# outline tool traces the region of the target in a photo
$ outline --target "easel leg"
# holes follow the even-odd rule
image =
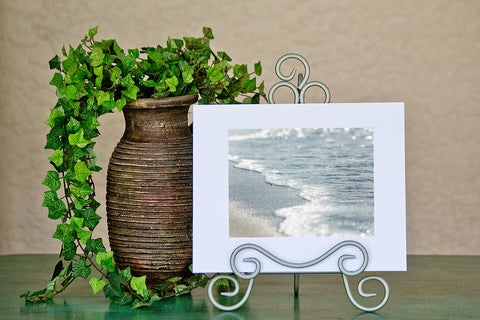
[[[299,294],[299,279],[300,275],[297,273],[295,273],[294,276],[294,295],[296,298]]]

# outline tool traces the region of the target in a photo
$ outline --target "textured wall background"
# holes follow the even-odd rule
[[[48,67],[48,61],[61,50],[62,45],[77,44],[90,27],[99,26],[98,39],[116,38],[122,47],[131,48],[164,43],[167,37],[200,36],[203,25],[212,27],[216,38],[212,44],[214,50],[227,51],[236,63],[251,63],[262,60],[267,88],[279,80],[274,77],[274,64],[283,53],[294,52],[303,55],[311,64],[311,79],[325,82],[332,91],[332,102],[374,102],[405,101],[406,109],[407,233],[409,254],[480,254],[480,88],[480,2],[475,0],[452,0],[332,1],[322,0],[294,2],[286,0],[202,1],[179,0],[175,1],[118,0],[94,1],[0,0],[0,254],[58,252],[60,242],[51,238],[56,224],[48,219],[46,209],[41,207],[44,189],[41,182],[50,166],[47,159],[51,152],[43,150],[48,127],[43,122],[56,101],[55,90],[48,84],[53,74]],[[123,117],[117,113],[100,120],[102,136],[98,138],[96,150],[102,157],[100,164],[104,169],[94,177],[102,206],[99,212],[105,217],[104,195],[106,168],[110,154],[123,132]],[[312,89],[307,98],[311,102],[324,101],[319,89]],[[102,220],[97,232],[106,239],[106,218]]]

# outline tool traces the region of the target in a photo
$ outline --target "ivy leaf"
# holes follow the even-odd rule
[[[86,155],[86,153],[82,148],[78,147],[74,147],[70,155],[70,163],[71,163],[70,167],[74,164],[72,163],[77,163],[77,161]],[[73,173],[73,174],[74,175],[70,177],[70,175],[67,179],[63,178],[66,180],[74,180],[69,178],[74,178],[77,176]],[[71,171],[70,171],[69,172],[71,175],[72,173]]]
[[[109,283],[114,290],[118,292],[115,294],[119,297],[123,296],[122,295],[122,279],[118,271],[118,269],[116,269],[112,272],[108,272],[107,277],[109,281]]]
[[[116,84],[120,83],[122,71],[117,65],[110,70],[110,81],[111,81],[113,86],[118,85]]]
[[[60,110],[56,109],[54,109],[49,112],[49,115],[46,121],[44,122],[52,128],[54,128],[56,124],[56,119],[62,117],[63,115],[63,114]]]
[[[132,276],[131,281],[130,279],[130,284],[133,290],[134,290],[139,294],[141,294],[143,290],[147,290],[146,281],[146,275],[139,277]]]
[[[95,277],[92,277],[89,281],[89,283],[93,290],[94,295],[95,294],[99,291],[103,289],[106,284],[106,282]]]
[[[86,121],[85,123],[87,127],[88,128],[92,130],[93,130],[100,126],[100,124],[97,117],[89,117]]]
[[[154,62],[158,64],[159,64],[163,61],[163,57],[161,53],[162,52],[154,51],[150,50],[149,52],[148,50],[148,58],[152,60]]]
[[[49,190],[55,191],[59,190],[61,186],[61,182],[60,181],[58,172],[54,171],[48,171],[46,176],[42,183],[42,185],[44,185],[51,189]]]
[[[75,231],[79,231],[83,229],[83,224],[84,218],[74,217],[73,216],[70,220],[70,224]]]
[[[81,148],[82,148],[88,145],[91,141],[85,139],[84,137],[84,133],[83,129],[79,129],[81,130],[77,132],[68,136],[68,140],[71,145],[73,146],[77,146]]]
[[[120,286],[116,287],[112,285],[112,282],[109,278],[110,282],[110,283],[105,285],[104,288],[104,293],[105,297],[109,299],[113,302],[115,302],[120,301],[124,294]]]
[[[91,64],[93,67],[97,67],[104,63],[103,62],[105,55],[103,52],[103,50],[98,46],[97,46],[92,49],[92,52],[90,56]]]
[[[69,100],[77,100],[78,95],[78,91],[77,87],[73,84],[71,84],[66,87],[65,96],[65,98]]]
[[[182,72],[182,77],[184,82],[187,83],[192,83],[194,81],[193,74],[192,70],[188,69],[186,69],[186,70]]]
[[[55,86],[57,89],[62,90],[65,88],[65,85],[63,77],[60,73],[55,73],[52,79],[49,84]]]
[[[47,297],[51,297],[53,294],[56,288],[57,283],[60,278],[59,276],[58,276],[53,279],[47,284],[45,290],[46,288],[45,296]]]
[[[80,231],[76,231],[77,235],[81,242],[81,243],[86,244],[86,243],[90,238],[92,234],[92,231],[82,230],[78,230]]]
[[[177,53],[168,51],[163,51],[162,54],[163,57],[165,62],[174,62],[179,60],[179,57]],[[171,69],[173,70],[175,66],[173,65],[171,65]]]
[[[63,143],[59,136],[58,136],[55,134],[47,134],[47,141],[44,147],[45,149],[49,149],[54,150],[61,149],[63,145]]]
[[[93,70],[95,75],[96,75],[95,81],[95,85],[100,88],[102,86],[103,76],[103,65],[96,67],[95,66]]]
[[[90,228],[88,229],[93,230],[101,219],[101,217],[95,213],[95,209],[93,208],[89,208],[82,212],[83,219],[84,218],[85,219],[84,222],[85,227]]]
[[[223,52],[217,52],[218,57],[223,60],[225,60],[229,62],[233,61],[232,60],[227,53]]]
[[[77,84],[84,83],[86,77],[89,77],[90,72],[86,67],[86,65],[84,65],[78,69],[71,79],[72,82]]]
[[[182,76],[183,80],[185,83],[189,83],[193,82],[194,78],[193,80],[194,69],[190,66],[189,66],[187,62],[183,60],[181,60],[178,62],[178,66],[181,72],[182,72]]]
[[[58,225],[57,226],[56,230],[52,237],[60,240],[63,244],[67,244],[71,242],[73,242],[74,238],[72,231],[73,231],[71,226],[67,224],[63,223]]]
[[[135,85],[135,81],[132,79],[132,75],[130,74],[127,75],[121,79],[120,84],[126,88],[130,87]]]
[[[77,117],[79,115],[80,111],[80,102],[78,101],[69,101],[69,105],[68,108],[72,110],[74,115]]]
[[[176,283],[182,280],[182,277],[175,277],[173,278],[167,280],[167,281],[172,283]]]
[[[77,181],[82,182],[86,181],[86,179],[93,173],[87,167],[86,163],[82,161],[78,162],[77,162],[74,167],[75,177]]]
[[[96,238],[98,239],[88,239],[86,243],[86,250],[96,253],[102,252],[106,252],[106,248],[104,247],[103,242],[101,238]]]
[[[73,181],[75,180],[75,176],[74,172],[73,172],[69,169],[63,177],[63,180],[66,181]]]
[[[153,303],[162,299],[163,298],[158,295],[159,294],[154,294],[150,297],[149,302],[150,304],[154,304]]]
[[[121,98],[122,99],[118,99],[115,103],[115,108],[117,108],[119,112],[121,112],[123,108],[127,103],[125,99]]]
[[[220,68],[213,68],[213,69],[209,76],[210,81],[214,84],[217,84],[220,80],[224,78],[224,74],[221,72]]]
[[[126,90],[122,90],[121,93],[128,98],[132,100],[136,100],[137,98],[137,93],[138,93],[140,89],[136,86],[134,85],[130,87],[129,86]]]
[[[176,76],[172,76],[174,77],[168,78],[165,81],[165,82],[168,86],[170,91],[173,92],[177,91],[176,90],[176,86],[178,85],[178,78]]]
[[[56,277],[60,275],[60,274],[63,270],[64,269],[63,265],[63,261],[61,259],[55,266],[53,274],[51,278],[51,280],[55,279]]]
[[[128,49],[128,55],[131,56],[136,59],[139,58],[139,51],[136,47],[135,49]]]
[[[69,51],[67,56],[66,51],[67,50],[64,50],[64,54],[67,58],[62,62],[63,69],[67,71],[71,68],[74,63],[75,65],[74,54],[74,50],[72,46],[69,46]]]
[[[82,259],[79,260],[77,260],[74,264],[74,269],[73,276],[76,277],[80,277],[86,279],[90,276],[91,272],[90,266],[89,268],[84,260]]]
[[[84,182],[79,186],[74,184],[70,185],[70,190],[76,198],[83,199],[89,195],[93,192],[93,189],[87,184],[89,183]]]
[[[48,159],[52,162],[58,167],[62,165],[63,163],[63,151],[61,150],[55,150],[52,156],[51,155]]]
[[[89,94],[88,93],[85,89],[84,89],[82,85],[78,85],[71,84],[73,85],[69,85],[66,87],[65,98],[68,100],[78,100],[83,97]]]
[[[76,197],[73,200],[74,205],[75,209],[80,210],[81,210],[89,203],[83,199]]]
[[[123,306],[131,303],[133,299],[132,295],[128,293],[126,293],[117,301],[119,305]]]
[[[44,192],[44,199],[42,205],[44,207],[48,207],[52,205],[55,201],[59,200],[56,192],[52,190]]]
[[[243,86],[245,91],[243,92],[251,92],[255,90],[256,88],[256,78],[250,79],[246,77],[243,77],[240,81],[242,85]]]
[[[122,61],[123,62],[122,66],[123,66],[122,70],[124,73],[124,74],[129,72],[133,69],[136,64],[136,56],[131,54],[127,54]]]
[[[168,36],[167,43],[167,48],[172,49],[181,49],[181,48],[183,45],[183,41],[180,39],[173,39],[169,37]]]
[[[115,101],[111,100],[107,100],[109,101],[105,101],[102,105],[105,109],[108,113],[109,112],[115,108]]]
[[[123,280],[128,281],[130,281],[132,277],[131,271],[129,266],[125,269],[120,271],[120,274]]]
[[[262,68],[260,60],[259,62],[255,63],[254,66],[254,71],[257,76],[260,76],[262,73]]]
[[[94,35],[96,35],[98,31],[98,26],[95,27],[90,29],[89,28],[88,35],[91,39]]]
[[[66,84],[74,84],[74,79],[76,76],[78,69],[78,64],[77,62],[72,60],[66,73],[65,76],[64,80]]]
[[[247,97],[242,100],[242,104],[252,104],[253,102],[253,98],[251,97]]]
[[[247,65],[242,65],[236,64],[234,67],[233,72],[235,77],[240,78],[248,74],[247,67]]]
[[[103,104],[104,102],[109,101],[110,101],[110,94],[107,92],[101,91],[100,89],[95,95],[97,102],[99,106]]]
[[[230,63],[226,60],[222,60],[216,64],[222,69],[220,70],[227,71],[233,68],[233,66],[229,64]]]
[[[67,130],[70,131],[77,131],[80,127],[80,122],[73,117],[70,117],[70,119],[66,126]]]
[[[178,61],[178,66],[182,72],[188,69],[188,68],[192,68],[188,65],[188,62],[183,60],[179,60],[181,61]]]
[[[152,296],[153,291],[149,289],[144,289],[139,292],[139,293],[144,299],[147,303],[150,299],[151,294]]]
[[[180,70],[177,66],[177,64],[176,66],[175,64],[171,66],[170,70],[170,74],[172,74],[177,77],[181,76],[180,75]],[[174,55],[177,57],[178,59],[178,55]]]
[[[98,171],[102,168],[96,166],[96,163],[99,158],[99,155],[94,152],[93,149],[89,148],[87,150],[87,156],[86,160],[87,166],[92,171]]]
[[[214,39],[213,33],[211,28],[207,27],[203,27],[203,33],[204,37],[211,40],[212,39]]]
[[[262,81],[258,88],[259,90],[259,92],[262,96],[262,94],[265,95],[264,90],[265,86],[264,81]]]
[[[75,257],[77,248],[74,242],[68,242],[63,245],[63,248],[61,254],[67,261],[71,260]]]
[[[175,293],[177,296],[188,293],[190,292],[189,288],[185,285],[176,285],[174,288]]]
[[[59,218],[63,216],[67,209],[65,204],[62,200],[58,199],[48,205],[49,214],[48,212],[48,217],[53,220],[59,219]]]
[[[132,309],[137,309],[143,307],[147,307],[151,305],[151,304],[147,302],[141,301],[139,299],[135,299],[132,304]]]
[[[49,66],[51,70],[56,69],[60,71],[60,59],[58,55],[55,55],[49,62]]]
[[[109,272],[111,272],[115,271],[115,264],[113,258],[113,251],[109,251],[111,252],[101,252],[97,253],[96,257],[96,261],[98,265],[99,265],[105,269]]]

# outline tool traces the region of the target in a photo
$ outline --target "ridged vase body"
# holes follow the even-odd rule
[[[147,275],[147,283],[152,284],[160,283],[173,277],[187,274],[192,257],[192,136],[188,126],[188,109],[197,99],[197,94],[185,96],[161,99],[139,99],[123,108],[126,126],[124,134],[114,151],[110,160],[107,175],[107,217],[110,246],[114,253],[114,259],[121,269],[130,267],[132,274],[138,276]]]

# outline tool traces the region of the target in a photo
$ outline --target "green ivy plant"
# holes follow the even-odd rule
[[[44,194],[42,206],[48,208],[48,217],[59,222],[52,237],[61,241],[60,260],[56,266],[51,280],[44,289],[32,293],[26,292],[21,296],[28,301],[38,302],[48,300],[64,290],[77,278],[88,279],[94,293],[103,290],[104,295],[114,303],[136,307],[148,306],[162,298],[186,293],[198,286],[205,286],[209,279],[206,275],[195,275],[188,279],[174,278],[161,285],[149,289],[146,285],[146,276],[134,277],[128,268],[122,270],[114,263],[113,252],[107,252],[101,238],[92,238],[92,233],[101,219],[96,212],[100,204],[95,198],[95,189],[92,174],[102,169],[96,164],[98,157],[93,149],[95,144],[94,139],[100,135],[98,117],[116,110],[120,111],[127,104],[139,98],[161,98],[199,93],[199,104],[214,104],[259,103],[261,96],[266,100],[263,81],[259,85],[255,76],[260,76],[262,71],[261,62],[255,63],[251,73],[246,64],[231,64],[231,59],[226,52],[214,53],[210,47],[210,40],[214,39],[212,29],[205,27],[201,38],[187,37],[180,39],[168,39],[165,46],[123,50],[114,39],[96,41],[97,27],[90,29],[77,47],[62,48],[62,59],[57,55],[49,61],[50,69],[56,70],[50,84],[56,87],[57,102],[45,122],[50,126],[45,148],[53,151],[49,158],[54,170],[48,171],[42,183],[49,189]]]

